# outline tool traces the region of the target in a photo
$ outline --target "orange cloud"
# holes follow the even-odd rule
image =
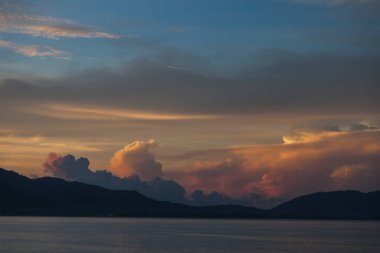
[[[155,146],[156,142],[153,140],[149,140],[147,141],[137,141],[130,144],[126,146],[114,154],[115,155],[111,158],[109,170],[114,174],[120,177],[126,177],[130,176],[134,174],[138,175],[141,179],[146,180],[151,180],[157,177],[162,176],[162,165],[156,161],[154,155],[148,150]]]
[[[324,131],[317,133],[316,133],[312,131],[296,131],[295,133],[283,136],[283,140],[284,144],[307,143],[305,142],[316,142],[320,141],[325,138],[332,137],[339,135],[344,134],[344,132],[334,131]]]
[[[52,103],[50,104],[45,104],[37,105],[33,108],[20,108],[21,111],[33,114],[56,118],[69,119],[98,120],[125,120],[129,119],[140,120],[198,120],[217,119],[219,117],[215,115],[176,114],[145,111],[119,108],[87,106],[76,105],[58,104]],[[36,111],[36,106],[39,108]]]
[[[312,192],[345,189],[356,189],[365,191],[378,190],[380,185],[380,130],[368,130],[367,131],[345,132],[333,134],[317,133],[313,137],[311,132],[307,134],[310,141],[303,140],[289,144],[285,144],[232,148],[216,151],[202,152],[192,157],[187,157],[191,168],[190,172],[173,174],[175,178],[191,190],[202,189],[209,191],[215,190],[222,193],[234,196],[243,196],[253,192],[260,193],[270,197],[283,198],[293,197]],[[191,159],[199,159],[193,164]]]

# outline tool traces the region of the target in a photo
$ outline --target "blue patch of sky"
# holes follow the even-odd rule
[[[377,43],[379,36],[379,19],[364,18],[365,14],[355,14],[353,9],[342,6],[305,5],[283,0],[260,0],[256,1],[244,0],[165,0],[161,1],[127,0],[80,0],[54,0],[40,2],[39,7],[31,10],[36,14],[72,20],[84,25],[89,25],[100,31],[127,36],[140,36],[136,38],[124,38],[118,41],[110,39],[83,39],[63,38],[55,40],[33,37],[26,35],[6,35],[9,40],[19,43],[49,45],[71,53],[71,64],[63,60],[35,58],[27,60],[39,62],[35,67],[45,67],[34,71],[53,74],[74,66],[80,68],[109,67],[113,68],[130,61],[139,56],[146,56],[162,49],[162,47],[182,50],[208,58],[226,61],[222,66],[234,64],[247,55],[268,48],[275,48],[298,52],[327,51],[342,53],[372,54],[379,49]],[[219,57],[224,54],[228,57]]]

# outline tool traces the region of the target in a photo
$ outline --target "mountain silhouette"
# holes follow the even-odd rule
[[[380,192],[363,193],[356,191],[344,191],[325,193],[316,193],[300,197],[282,204],[270,210],[263,210],[258,208],[235,205],[226,205],[195,207],[163,201],[157,201],[144,196],[136,191],[118,190],[111,190],[96,186],[83,183],[66,181],[62,179],[48,177],[33,179],[20,175],[18,173],[0,168],[0,215],[63,216],[103,216],[136,217],[183,217],[206,218],[301,218],[352,219],[380,219]]]
[[[76,182],[69,182],[62,179],[47,177],[35,179],[31,179],[11,171],[0,169],[0,215],[33,215],[56,216],[121,216],[144,217],[212,217],[220,218],[229,217],[235,218],[242,217],[250,218],[253,217],[260,217],[265,215],[265,211],[251,207],[229,206],[194,207],[162,201],[157,201],[144,196],[136,191],[118,190],[110,190],[97,186]]]
[[[376,219],[380,219],[380,191],[364,193],[358,191],[346,190],[348,191],[324,192],[320,192],[302,196],[282,204],[272,209],[272,214],[289,218],[293,217],[302,218],[316,218],[347,219],[351,218],[364,219],[369,218]]]

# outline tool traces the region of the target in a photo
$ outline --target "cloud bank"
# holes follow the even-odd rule
[[[177,161],[184,165],[184,169],[165,173],[166,177],[172,178],[177,181],[163,179],[159,176],[163,174],[161,164],[155,161],[154,156],[149,150],[156,143],[152,141],[141,141],[132,143],[116,153],[111,160],[112,172],[104,170],[93,171],[89,169],[89,161],[85,158],[76,158],[71,155],[61,156],[51,153],[44,165],[45,171],[57,177],[98,185],[112,189],[119,189],[136,190],[152,198],[196,205],[236,204],[263,207],[273,207],[283,201],[302,195],[320,191],[329,191],[347,189],[366,191],[377,191],[380,184],[380,130],[367,126],[366,129],[345,131],[341,130],[314,132],[315,137],[310,138],[313,132],[300,131],[295,134],[289,135],[288,140],[293,139],[283,144],[240,147],[215,150],[207,150],[190,153],[179,157]],[[142,180],[139,175],[148,175]],[[186,195],[186,189],[193,194]],[[115,175],[114,171],[122,174]]]
[[[96,170],[95,172],[89,169],[89,159],[81,157],[77,159],[72,155],[69,154],[63,157],[54,153],[50,153],[44,164],[45,172],[49,173],[56,177],[62,178],[68,180],[72,180],[101,186],[110,189],[136,190],[141,193],[149,197],[159,200],[172,201],[172,202],[183,203],[185,200],[185,189],[180,185],[174,181],[170,180],[166,180],[158,177],[148,181],[141,180],[139,176],[135,174],[130,174],[125,177],[119,177],[114,175],[110,172],[105,170]],[[135,161],[139,159],[136,158]]]
[[[271,207],[280,202],[272,198],[257,194],[252,194],[239,198],[232,198],[214,191],[207,194],[201,190],[197,190],[187,197],[185,188],[175,181],[164,179],[160,177],[156,177],[150,180],[142,180],[139,175],[133,174],[123,177],[117,176],[106,170],[100,170],[92,171],[89,167],[90,163],[88,159],[83,157],[77,158],[70,154],[63,156],[54,153],[50,153],[43,165],[46,172],[56,177],[71,181],[76,181],[101,186],[109,189],[120,190],[135,190],[147,196],[157,200],[201,206],[211,205],[232,204],[236,204],[250,206]],[[139,143],[133,143],[135,146]]]
[[[380,130],[366,130],[362,131],[319,133],[314,133],[315,137],[310,138],[310,133],[307,134],[308,138],[294,138],[286,144],[257,146],[236,148],[198,153],[192,157],[195,161],[188,173],[181,175],[171,175],[184,184],[187,189],[203,189],[209,192],[214,191],[222,193],[228,193],[229,196],[242,197],[252,192],[272,198],[289,199],[304,194],[320,191],[327,191],[343,189],[355,189],[365,191],[371,191],[378,190],[380,183]]]
[[[139,57],[118,71],[106,69],[96,69],[73,73],[60,77],[47,80],[35,80],[31,83],[23,80],[15,80],[19,83],[24,83],[23,88],[32,92],[21,92],[20,85],[12,89],[9,85],[0,85],[0,96],[5,102],[11,97],[21,97],[45,105],[63,104],[66,108],[42,108],[35,112],[42,114],[47,110],[55,109],[58,113],[50,113],[50,115],[61,115],[58,110],[70,110],[73,115],[79,112],[73,112],[74,107],[80,108],[89,115],[106,113],[101,111],[94,112],[95,105],[106,108],[120,108],[116,112],[119,117],[134,111],[155,111],[160,116],[200,115],[207,119],[207,115],[262,115],[272,118],[282,114],[297,114],[318,116],[325,115],[370,114],[379,113],[380,101],[376,95],[380,93],[380,75],[378,70],[380,66],[380,58],[376,56],[344,56],[325,53],[299,54],[281,50],[270,50],[251,56],[266,65],[260,68],[252,62],[243,65],[233,76],[225,77],[212,74],[208,75],[196,72],[175,70],[166,67],[169,63],[164,59],[151,60]],[[67,106],[81,100],[81,105]],[[115,117],[115,111],[111,112]]]

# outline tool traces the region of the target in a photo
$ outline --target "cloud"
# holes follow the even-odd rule
[[[34,165],[36,169],[40,168],[41,161],[51,150],[55,150],[58,152],[69,152],[93,153],[91,152],[98,153],[103,150],[103,143],[91,143],[84,144],[83,142],[65,138],[36,135],[27,135],[12,131],[13,130],[2,133],[0,129],[0,166],[15,170],[20,170],[24,173],[29,174],[32,166]]]
[[[0,40],[0,47],[6,48],[11,50],[19,54],[23,55],[27,57],[52,57],[59,58],[68,57],[67,53],[61,50],[54,48],[55,47],[36,45],[22,45],[14,43],[4,40]]]
[[[360,122],[358,123],[353,124],[350,126],[350,130],[352,131],[356,131],[371,130],[375,130],[379,128],[370,125],[370,124],[364,122]]]
[[[285,144],[230,148],[214,151],[207,155],[207,151],[196,154],[191,158],[186,158],[191,167],[184,173],[173,173],[171,176],[183,184],[189,190],[203,189],[210,192],[215,191],[236,198],[243,197],[253,193],[276,199],[289,199],[304,194],[320,191],[326,191],[346,189],[355,189],[365,191],[377,191],[380,184],[380,131],[376,130],[359,131],[347,132],[331,135],[324,133],[315,133],[318,137],[312,138],[312,141],[299,140],[289,144]]]
[[[129,176],[135,174],[145,180],[150,180],[162,176],[162,165],[156,161],[154,155],[148,150],[157,144],[154,140],[149,140],[147,141],[137,141],[127,145],[122,149],[115,153],[110,162],[110,171],[119,176],[124,177]]]
[[[12,148],[16,148],[18,152],[24,153],[28,153],[37,147],[43,152],[46,152],[46,150],[53,148],[61,150],[68,150],[68,149],[77,151],[92,152],[97,152],[102,150],[94,145],[90,146],[86,146],[76,142],[65,140],[55,139],[51,138],[47,138],[43,136],[38,135],[30,136],[22,136],[16,135],[12,133],[8,133],[4,134],[0,133],[0,152],[4,152]]]
[[[380,130],[343,131],[339,134],[333,135],[318,132],[314,135],[322,135],[309,141],[301,140],[286,144],[238,147],[192,153],[181,157],[186,162],[181,161],[182,170],[166,172],[166,177],[172,178],[177,181],[164,179],[157,176],[163,174],[161,164],[155,161],[154,156],[148,151],[151,146],[156,144],[152,141],[132,143],[122,150],[118,151],[111,160],[111,168],[113,163],[119,164],[118,158],[129,160],[121,163],[130,167],[122,170],[123,176],[116,176],[113,171],[99,170],[94,172],[89,169],[89,161],[84,158],[75,159],[71,154],[64,157],[54,154],[50,154],[44,165],[45,171],[61,178],[99,185],[111,189],[119,189],[136,190],[152,198],[196,205],[236,204],[269,208],[289,199],[314,192],[353,189],[364,191],[371,191],[378,190],[380,174]],[[145,173],[149,168],[149,180],[141,180],[137,173]],[[186,197],[185,187],[188,192],[194,191],[191,195]],[[145,166],[143,172],[141,166]]]
[[[33,109],[21,107],[20,110],[28,113],[56,118],[67,119],[106,120],[125,120],[129,119],[140,120],[161,120],[165,121],[178,120],[199,120],[216,119],[219,117],[215,115],[198,115],[184,114],[164,113],[134,110],[130,109],[128,110],[120,108],[113,108],[67,104],[48,103],[50,104],[36,104]],[[39,111],[35,109],[39,107]]]
[[[317,132],[310,130],[297,130],[290,134],[286,135],[283,136],[283,140],[284,144],[304,143],[313,142],[317,142],[322,140],[326,138],[333,137],[339,135],[344,135],[344,133],[340,131],[323,131]]]
[[[0,133],[0,144],[5,144],[7,143],[15,145],[20,144],[30,144],[35,145],[40,143],[43,139],[43,137],[39,136],[31,136],[23,137],[7,134],[9,135],[1,135]]]
[[[44,165],[45,171],[52,173],[55,177],[66,178],[72,180],[78,177],[84,177],[90,174],[91,172],[88,167],[89,165],[89,160],[85,158],[80,158],[76,160],[74,156],[70,154],[62,157],[54,153],[50,153]]]
[[[172,202],[183,203],[185,200],[185,189],[180,185],[174,181],[164,179],[157,177],[155,179],[148,181],[141,180],[139,176],[134,174],[123,178],[113,175],[110,171],[102,170],[93,171],[89,169],[89,159],[81,157],[77,159],[72,155],[69,154],[63,157],[54,153],[50,153],[45,162],[44,165],[45,172],[49,173],[56,177],[62,178],[68,180],[72,180],[101,186],[109,189],[124,190],[136,190],[149,197],[159,200],[172,201]]]
[[[101,186],[110,189],[136,190],[141,193],[147,196],[158,200],[162,200],[201,206],[211,205],[232,204],[251,206],[271,207],[280,202],[270,198],[256,194],[250,194],[241,198],[232,198],[214,191],[208,194],[205,193],[201,190],[194,191],[190,196],[186,197],[184,187],[172,180],[163,179],[157,176],[154,180],[145,181],[141,180],[139,176],[135,174],[122,178],[117,176],[106,170],[97,170],[94,172],[89,169],[89,159],[81,157],[76,159],[73,155],[69,154],[63,157],[54,153],[50,153],[44,163],[45,172],[57,177],[72,181],[77,181]]]
[[[317,142],[330,137],[339,136],[346,136],[347,132],[358,131],[373,130],[377,130],[378,128],[374,126],[367,122],[360,122],[356,123],[350,124],[342,127],[335,125],[316,125],[312,127],[300,128],[300,127],[293,129],[290,133],[283,136],[283,143],[286,144],[302,143]]]
[[[121,37],[121,36],[109,33],[96,31],[91,27],[78,24],[70,20],[60,19],[52,17],[30,15],[19,12],[11,13],[4,12],[6,13],[0,13],[0,32],[24,34],[30,35],[36,37],[43,37],[51,39],[66,38],[98,38],[117,39]]]
[[[75,106],[81,106],[82,114],[95,115],[114,114],[115,110],[109,111],[108,109],[117,108],[116,113],[121,116],[119,109],[125,115],[136,112],[154,112],[159,115],[177,116],[182,115],[187,116],[232,115],[254,115],[258,117],[277,118],[282,115],[299,115],[317,117],[332,115],[358,115],[379,113],[380,103],[376,95],[380,92],[380,75],[377,70],[380,66],[380,58],[376,56],[347,56],[324,53],[299,54],[275,50],[268,50],[251,57],[262,63],[261,68],[251,62],[246,64],[232,76],[225,77],[209,73],[208,75],[193,71],[181,71],[165,67],[175,65],[175,56],[170,57],[170,63],[165,59],[152,60],[145,58],[138,58],[117,71],[106,69],[94,69],[68,74],[64,77],[53,78],[48,80],[34,80],[38,100],[29,93],[19,93],[12,96],[27,97],[41,104],[50,105],[50,109],[63,111],[60,115],[73,110]],[[0,95],[6,100],[12,89],[5,91],[1,91]],[[47,95],[48,91],[53,87],[60,91]],[[74,103],[74,96],[82,105],[67,106]],[[185,61],[186,56],[178,56],[180,62]],[[108,111],[93,110],[103,107]]]

